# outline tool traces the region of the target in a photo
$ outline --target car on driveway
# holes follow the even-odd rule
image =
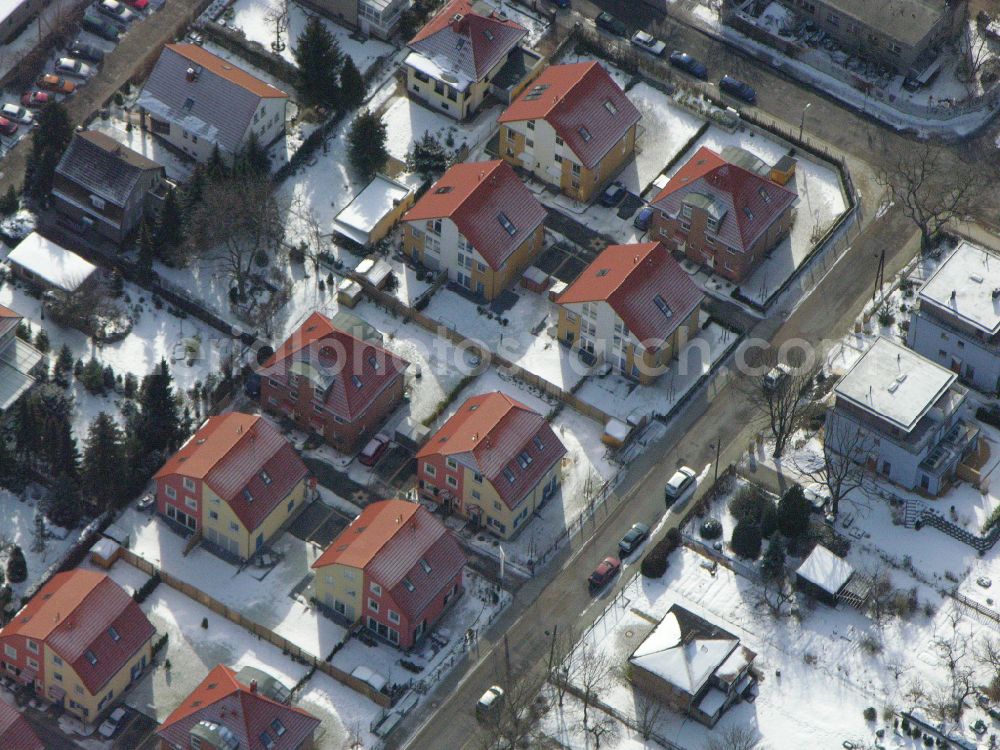
[[[621,37],[627,37],[627,28],[623,22],[615,17],[611,14],[606,12],[601,12],[595,20],[597,27]]]
[[[503,705],[505,694],[503,689],[496,684],[487,689],[476,704],[476,718],[482,721],[495,714]]]
[[[0,134],[10,136],[15,134],[18,128],[18,124],[10,119],[0,116]]]
[[[612,207],[616,206],[624,199],[627,192],[625,187],[620,181],[616,181],[608,185],[602,193],[599,200],[601,204],[608,207]]]
[[[620,571],[621,563],[619,559],[614,557],[608,556],[595,568],[588,578],[588,586],[591,591],[595,591],[603,587],[614,578],[615,575]]]
[[[722,92],[740,99],[747,103],[752,104],[756,103],[756,92],[750,85],[727,74],[722,77],[719,82],[719,87]]]
[[[120,31],[116,25],[97,14],[87,11],[84,16],[81,22],[81,27],[85,30],[98,36],[99,37],[108,41],[117,42],[120,35]]]
[[[359,455],[359,462],[363,465],[371,467],[375,465],[381,458],[387,450],[390,440],[388,436],[380,433],[371,438],[364,447]]]
[[[149,0],[125,0],[125,3],[132,8],[139,11],[143,11],[147,8],[149,4]]]
[[[651,206],[645,206],[637,213],[633,221],[634,226],[644,232],[649,229],[654,210]]]
[[[120,25],[127,25],[136,19],[136,14],[122,3],[117,0],[101,0],[96,9]]]
[[[115,709],[99,727],[97,732],[103,737],[110,738],[118,731],[127,712],[123,706]]]
[[[682,465],[671,477],[666,484],[664,491],[666,505],[668,508],[683,497],[694,486],[696,475],[694,471],[688,467]]]
[[[87,43],[81,40],[75,40],[71,45],[69,49],[70,54],[77,58],[93,62],[99,62],[103,61],[104,55],[104,51],[95,45]]]
[[[28,125],[33,124],[34,115],[24,107],[11,103],[5,103],[0,109],[0,116],[21,124]]]
[[[693,76],[702,80],[707,80],[708,75],[708,71],[705,65],[688,53],[679,51],[672,51],[669,56],[669,61],[672,66],[684,71]]]
[[[67,94],[72,94],[75,90],[76,84],[61,77],[54,74],[45,74],[39,78],[38,84],[41,88],[58,93]]]
[[[67,75],[83,78],[88,77],[92,71],[91,67],[76,58],[68,57],[62,57],[57,59],[55,66],[56,70]]]
[[[636,550],[649,535],[651,529],[648,525],[641,523],[636,523],[631,528],[623,537],[619,542],[619,552],[621,557],[626,557]]]
[[[662,56],[666,49],[666,43],[656,38],[644,31],[639,30],[635,33],[630,40],[633,45],[642,50],[657,57]]]
[[[30,90],[22,94],[21,101],[22,105],[29,108],[41,108],[52,101],[52,95],[46,92],[35,90]]]

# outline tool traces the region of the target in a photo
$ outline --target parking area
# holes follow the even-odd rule
[[[324,548],[328,546],[345,527],[353,520],[342,512],[325,504],[321,500],[317,499],[304,509],[289,528],[291,534],[303,541],[314,543]]]

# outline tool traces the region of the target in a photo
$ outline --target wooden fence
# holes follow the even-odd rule
[[[374,689],[371,685],[334,666],[327,661],[309,653],[290,641],[229,607],[192,585],[175,577],[127,549],[122,549],[122,559],[138,569],[150,575],[158,575],[162,582],[260,638],[279,648],[294,659],[319,670],[383,707],[388,708],[393,704],[390,696]]]

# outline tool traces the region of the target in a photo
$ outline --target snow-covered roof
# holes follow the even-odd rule
[[[613,439],[620,441],[626,440],[632,429],[628,424],[616,419],[611,419],[605,424],[604,433]]]
[[[2,23],[12,15],[18,8],[24,4],[28,0],[0,0],[0,23]]]
[[[545,272],[536,266],[530,266],[523,272],[523,277],[529,281],[538,285],[543,285],[548,281],[549,275]]]
[[[360,244],[367,244],[370,238],[370,234],[381,221],[413,192],[412,187],[382,175],[377,175],[334,219],[334,229]]]
[[[709,689],[701,700],[698,705],[699,710],[708,716],[713,716],[723,708],[727,699],[727,695],[719,689],[713,687]]]
[[[115,553],[119,549],[120,545],[114,541],[105,537],[101,537],[90,549],[90,553],[99,557],[105,560],[109,560]]]
[[[650,633],[630,657],[630,663],[642,668],[692,696],[697,694],[716,670],[723,664],[739,643],[738,639],[721,631],[714,637],[699,633],[697,626],[685,633],[677,616],[678,610],[689,617],[695,617],[675,605]]]
[[[32,232],[20,242],[8,256],[8,261],[17,265],[51,285],[66,292],[74,292],[97,270],[95,266],[83,258],[40,235],[36,232]]]
[[[956,374],[913,351],[888,339],[879,337],[839,382],[835,389],[838,399],[842,399],[908,432],[914,427],[956,380]]]
[[[797,570],[797,575],[832,595],[836,595],[850,578],[854,571],[849,563],[835,555],[822,545],[817,544],[807,558]]]
[[[15,336],[10,344],[0,352],[0,413],[11,406],[15,401],[34,384],[34,380],[29,374],[32,369],[42,358],[43,354],[26,342]]]
[[[919,296],[922,301],[928,301],[972,326],[992,335],[1000,331],[1000,257],[979,246],[967,241],[962,241],[953,252],[937,269],[920,291]]]
[[[404,60],[404,64],[436,80],[444,81],[459,91],[465,91],[473,81],[469,76],[450,67],[447,59],[441,58],[432,59],[418,52],[410,52]]]
[[[357,678],[372,686],[377,691],[381,691],[387,681],[385,677],[366,666],[362,665],[355,668],[351,674]]]

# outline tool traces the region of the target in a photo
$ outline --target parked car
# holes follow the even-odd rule
[[[93,62],[102,62],[105,54],[102,49],[94,45],[85,42],[81,40],[75,40],[70,46],[69,53],[75,57]]]
[[[359,454],[359,462],[363,465],[371,467],[375,465],[381,458],[387,449],[390,441],[389,437],[380,433],[371,438]]]
[[[618,205],[624,198],[627,192],[625,186],[619,181],[615,181],[606,187],[602,193],[599,200],[602,205],[612,207]]]
[[[92,71],[91,67],[76,58],[68,57],[62,57],[57,59],[55,66],[57,71],[72,76],[83,78],[88,77]]]
[[[94,34],[105,40],[110,41],[117,42],[119,38],[120,34],[119,28],[109,21],[97,14],[87,11],[84,16],[81,22],[81,27],[85,30]]]
[[[722,77],[719,82],[719,87],[721,91],[742,100],[747,103],[752,104],[756,103],[756,92],[750,85],[727,74]]]
[[[45,74],[39,78],[38,83],[40,87],[49,91],[65,94],[72,94],[75,90],[76,84],[61,77],[54,74]]]
[[[633,221],[634,226],[644,232],[649,229],[654,210],[653,207],[645,206],[637,213]]]
[[[623,37],[627,37],[627,28],[623,22],[607,12],[601,12],[595,20],[597,27],[605,30],[615,35]]]
[[[688,53],[674,50],[669,56],[669,61],[671,65],[686,72],[691,75],[702,80],[707,80],[708,75],[708,71],[706,66]]]
[[[145,10],[149,4],[149,0],[124,0],[127,5],[136,10],[141,11]]]
[[[124,707],[119,707],[114,710],[98,728],[98,733],[105,738],[111,738],[120,727],[127,712]]]
[[[570,8],[571,4],[570,0],[552,0],[553,4],[560,8]]]
[[[31,108],[41,108],[52,101],[51,95],[47,92],[35,90],[30,90],[22,94],[21,101],[23,106]]]
[[[646,52],[658,57],[664,54],[666,47],[666,43],[656,38],[644,31],[639,30],[635,33],[630,40],[633,45]]]
[[[0,116],[0,134],[7,135],[9,136],[15,134],[18,128],[18,124],[15,122],[5,117]]]
[[[476,704],[476,715],[477,719],[482,720],[486,719],[500,709],[503,704],[505,695],[504,691],[501,687],[494,685],[487,689]]]
[[[648,525],[641,523],[636,523],[631,528],[623,537],[619,542],[618,546],[621,557],[626,557],[636,550],[649,535],[650,529]]]
[[[122,3],[117,0],[101,0],[96,9],[101,13],[107,16],[119,24],[126,25],[135,20],[136,14]]]
[[[665,485],[665,501],[668,508],[674,503],[684,496],[694,485],[696,475],[694,471],[688,467],[684,466],[674,473]]]
[[[603,587],[620,571],[621,563],[619,559],[614,557],[609,556],[604,559],[593,571],[588,578],[589,590],[594,591]]]
[[[0,115],[12,121],[30,126],[33,122],[33,114],[24,107],[12,103],[8,103],[0,107]]]

